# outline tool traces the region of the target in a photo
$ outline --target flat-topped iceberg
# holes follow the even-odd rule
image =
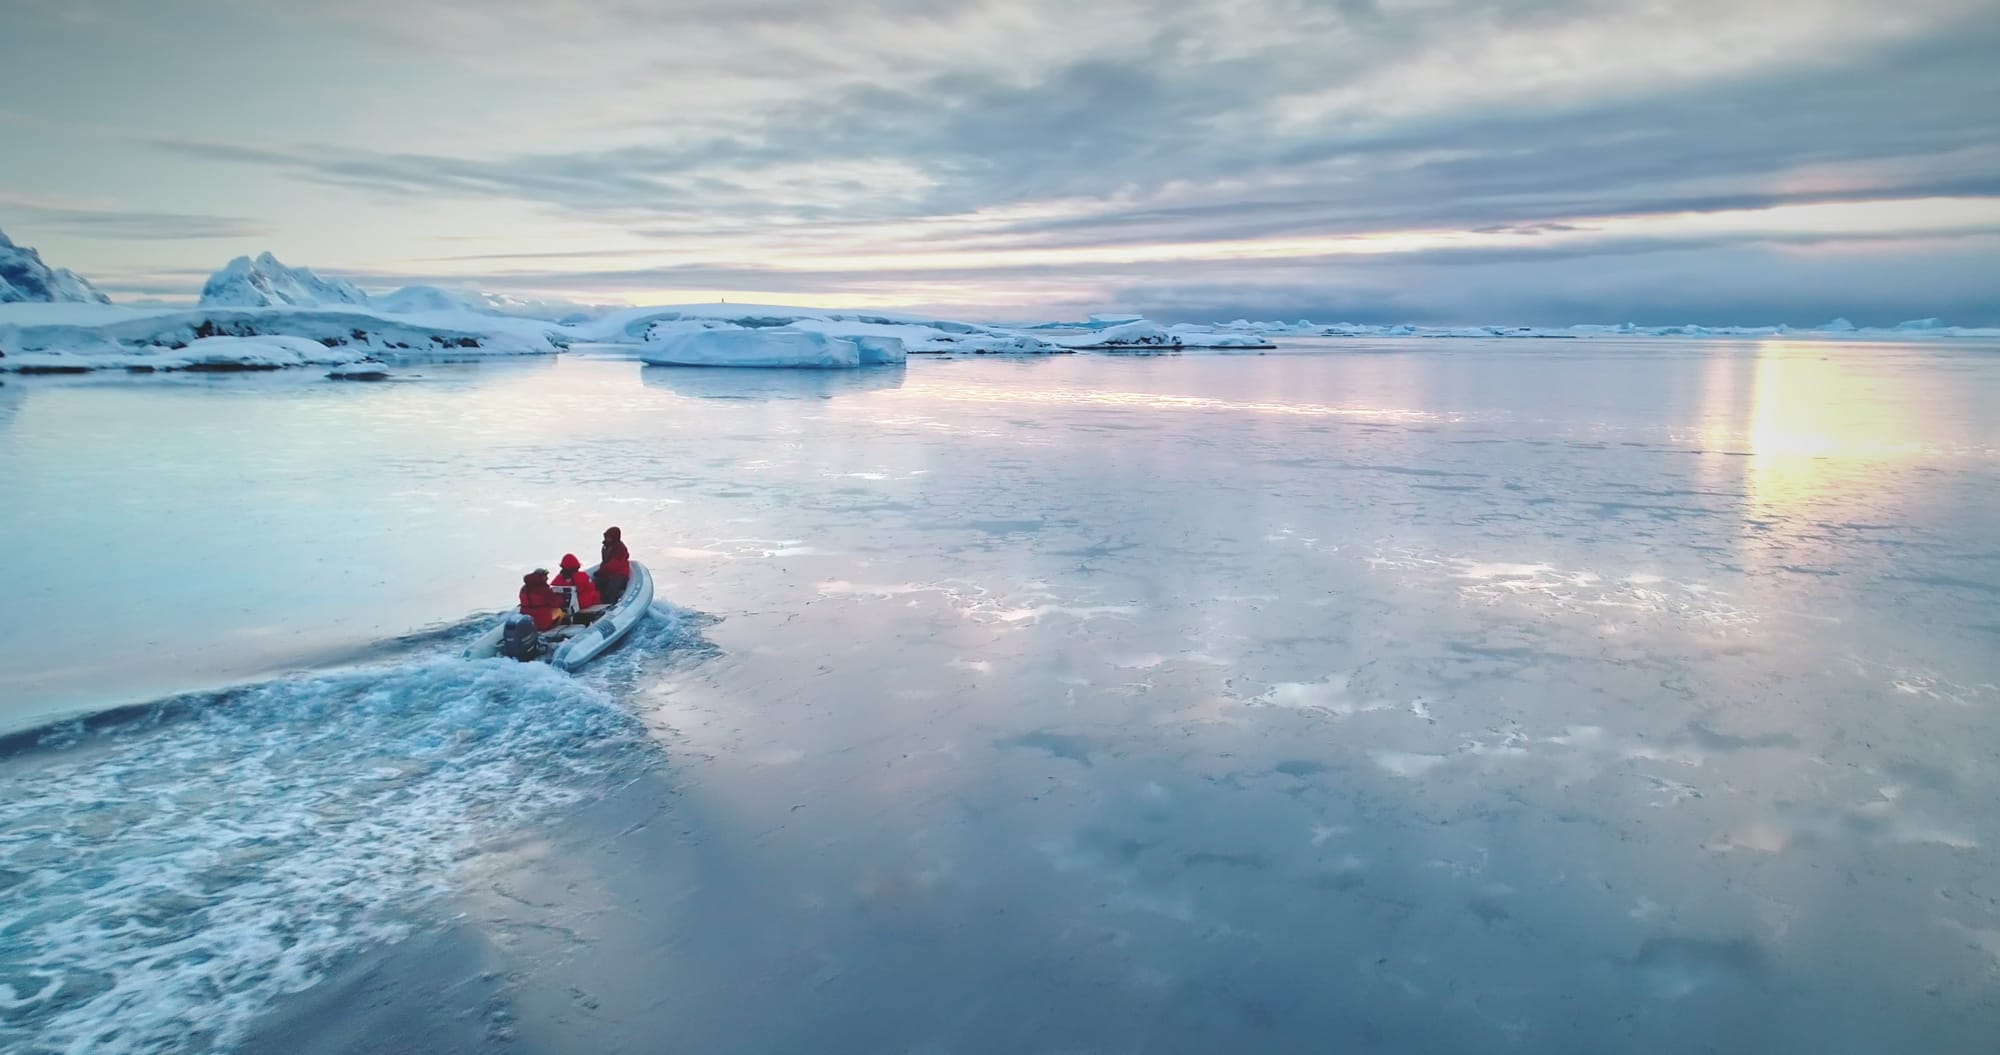
[[[814,332],[837,337],[880,337],[900,340],[907,354],[1061,354],[1071,349],[1005,328],[912,314],[717,303],[630,308],[608,312],[599,317],[565,326],[565,330],[575,342],[619,344],[654,343],[687,331],[733,328],[751,330],[783,329]]]
[[[648,344],[639,358],[648,365],[815,369],[847,369],[870,365],[900,364],[907,355],[901,341],[895,337],[867,336],[843,337],[806,329],[725,327],[686,328],[668,332]]]

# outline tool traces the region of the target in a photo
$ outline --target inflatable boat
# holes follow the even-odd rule
[[[557,626],[548,631],[535,633],[532,620],[516,611],[467,647],[463,654],[468,659],[492,658],[504,655],[517,659],[546,661],[561,671],[574,671],[597,658],[625,637],[649,613],[655,590],[650,572],[643,564],[633,560],[629,580],[622,595],[593,620],[585,624]],[[592,566],[587,572],[594,576],[598,567]]]

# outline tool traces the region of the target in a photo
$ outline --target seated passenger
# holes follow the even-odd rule
[[[524,576],[524,584],[519,593],[520,611],[532,618],[538,631],[546,631],[567,621],[567,605],[564,597],[550,586],[547,569],[539,568]]]
[[[614,526],[605,530],[601,550],[601,562],[595,577],[598,591],[604,604],[615,603],[623,593],[630,577],[630,561],[629,552],[622,540],[620,528]]]
[[[560,571],[551,582],[554,588],[568,588],[576,590],[576,608],[581,609],[591,609],[601,604],[599,591],[591,576],[581,570],[580,560],[573,554],[565,554],[561,561]]]

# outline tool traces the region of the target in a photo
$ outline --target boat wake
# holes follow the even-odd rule
[[[155,1052],[231,1048],[274,998],[309,987],[345,952],[406,935],[415,907],[448,891],[454,871],[486,842],[586,796],[655,759],[639,726],[617,703],[618,687],[685,638],[699,617],[662,605],[602,672],[576,679],[541,664],[435,658],[287,678],[213,694],[193,695],[9,739],[17,748],[0,759],[0,963],[0,1050]]]

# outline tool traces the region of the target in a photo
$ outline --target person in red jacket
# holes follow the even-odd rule
[[[561,570],[551,582],[554,588],[568,588],[576,590],[576,607],[580,609],[594,608],[601,603],[599,591],[591,576],[581,570],[580,560],[573,554],[564,554],[560,566]]]
[[[537,631],[546,631],[567,621],[567,607],[564,598],[550,586],[547,569],[538,568],[523,577],[524,584],[519,593],[520,611],[534,619]]]
[[[601,551],[601,562],[596,575],[596,585],[602,601],[607,604],[616,602],[624,591],[630,576],[630,561],[629,552],[623,542],[620,528],[615,526],[605,529]]]

